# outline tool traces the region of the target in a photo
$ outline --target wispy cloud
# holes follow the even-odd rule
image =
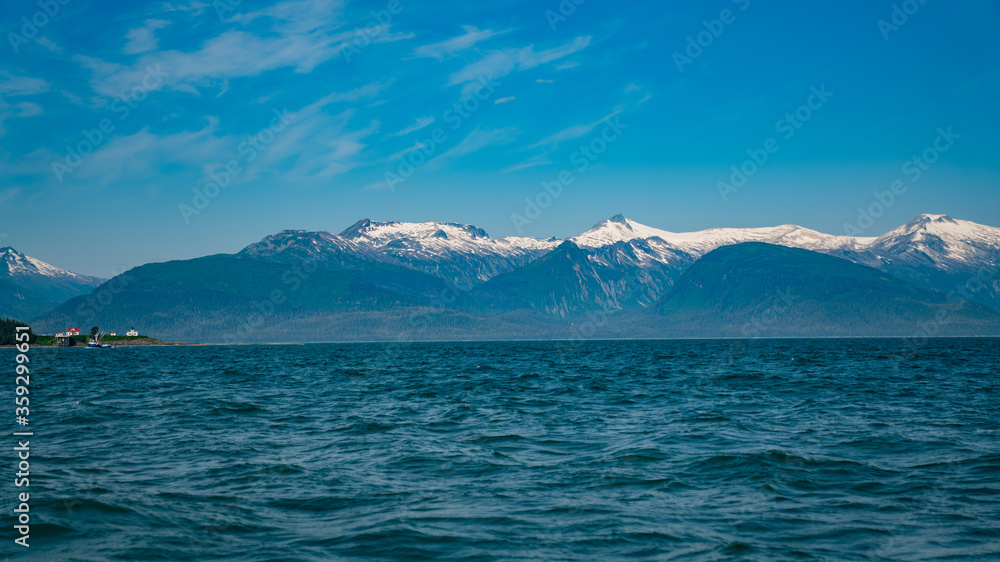
[[[418,118],[412,125],[388,136],[393,137],[397,137],[404,136],[422,129],[434,123],[436,119],[432,116]]]
[[[609,114],[593,122],[584,124],[577,125],[564,129],[537,142],[526,148],[531,149],[547,146],[557,147],[559,143],[582,137],[588,134],[605,121],[619,114],[624,110],[624,106],[618,106]]]
[[[155,30],[163,28],[172,23],[165,20],[150,19],[145,21],[143,26],[131,29],[125,36],[128,41],[122,50],[122,54],[138,54],[157,49],[158,41],[155,35]]]
[[[57,53],[62,51],[62,48],[60,47],[50,39],[46,37],[38,37],[34,40],[39,44],[51,52]]]
[[[535,156],[524,161],[506,168],[501,172],[505,174],[534,167],[552,164],[554,162],[548,157],[548,153],[543,155]]]
[[[514,96],[510,96],[506,97],[500,98],[494,101],[494,105],[499,105],[515,101],[518,99]]]
[[[10,97],[15,96],[32,95],[48,91],[50,87],[48,82],[44,80],[27,76],[16,76],[8,72],[0,70],[0,96]]]
[[[155,181],[164,167],[173,169],[172,180],[184,194],[232,160],[237,160],[244,169],[239,176],[239,183],[249,183],[264,177],[275,177],[290,185],[312,185],[363,165],[362,154],[369,146],[364,140],[378,132],[378,120],[363,121],[361,125],[352,127],[358,111],[350,105],[377,97],[392,81],[371,84],[342,92],[331,92],[302,107],[288,110],[292,121],[284,129],[271,135],[265,149],[256,151],[251,162],[239,148],[246,139],[267,127],[275,117],[274,111],[282,112],[285,108],[255,105],[245,112],[235,131],[233,122],[222,128],[217,117],[207,116],[200,129],[158,135],[148,127],[129,135],[113,138],[83,160],[66,180],[79,185],[122,185],[126,182]],[[62,156],[49,153],[46,164]]]
[[[8,100],[13,97],[37,95],[49,91],[50,87],[49,83],[44,80],[26,76],[17,76],[5,71],[0,71],[0,137],[5,136],[6,132],[6,121],[12,118],[26,118],[43,114],[42,106],[30,101],[13,102]]]
[[[474,92],[478,86],[480,78],[485,76],[498,79],[517,71],[527,70],[552,61],[568,56],[585,48],[590,44],[591,37],[579,37],[564,45],[546,50],[538,51],[532,46],[521,48],[512,48],[488,52],[483,58],[466,66],[460,70],[450,75],[447,86],[463,85],[462,96],[466,97]]]
[[[161,10],[165,12],[193,12],[193,15],[199,15],[207,8],[211,7],[210,4],[199,2],[198,0],[194,0],[190,2],[179,4],[173,4],[168,2],[161,5]]]
[[[261,11],[234,15],[233,21],[244,24],[242,29],[231,29],[209,39],[192,51],[172,50],[143,53],[132,65],[124,65],[78,54],[73,60],[92,72],[91,87],[97,94],[109,97],[118,97],[141,81],[149,67],[161,66],[168,74],[164,87],[197,93],[199,87],[220,83],[227,79],[252,76],[280,68],[292,68],[299,73],[308,73],[321,63],[334,58],[353,44],[358,30],[337,30],[347,24],[342,17],[343,4],[342,0],[296,0],[275,5]],[[384,36],[373,41],[397,39],[392,36]]]
[[[453,56],[460,51],[470,48],[476,44],[495,36],[510,32],[509,30],[499,31],[489,29],[483,30],[479,30],[475,26],[463,26],[465,33],[456,37],[440,42],[421,46],[415,49],[414,54],[415,57],[428,57],[440,60]]]
[[[454,147],[437,157],[429,161],[426,166],[430,171],[442,168],[445,164],[488,147],[511,143],[518,136],[519,130],[513,127],[506,127],[501,129],[487,130],[478,127],[467,136]]]

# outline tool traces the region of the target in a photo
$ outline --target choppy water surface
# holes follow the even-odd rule
[[[85,350],[77,349],[32,350],[32,548],[15,547],[8,529],[0,554],[44,560],[246,559],[251,560],[392,559],[592,559],[707,558],[782,559],[821,558],[918,559],[941,557],[980,559],[1000,556],[1000,340],[936,340],[901,358],[899,340],[774,340],[770,341],[647,341],[643,342],[374,344]],[[14,506],[13,453],[7,452],[4,505]]]

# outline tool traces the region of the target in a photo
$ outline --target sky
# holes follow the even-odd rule
[[[990,0],[852,0],[818,3],[753,0],[713,0],[704,2],[571,0],[454,2],[311,0],[178,0],[151,2],[67,0],[6,0],[0,26],[0,244],[76,272],[107,278],[140,264],[236,251],[285,228],[339,232],[360,219],[472,223],[494,236],[571,237],[618,213],[650,226],[672,231],[796,224],[828,233],[877,236],[927,212],[1000,227],[1000,4]]]

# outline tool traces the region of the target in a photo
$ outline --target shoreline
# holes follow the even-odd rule
[[[177,342],[165,342],[160,340],[152,339],[148,341],[128,341],[108,342],[112,347],[100,349],[110,349],[130,347],[164,347],[187,346],[197,346],[212,345],[212,344]],[[90,348],[85,344],[79,344],[72,346],[60,346],[56,344],[38,344],[32,343],[29,348],[34,349],[96,349]],[[16,348],[16,345],[0,345],[0,349],[9,348]]]
[[[291,346],[324,345],[377,344],[393,344],[397,345],[439,343],[521,343],[612,342],[647,341],[715,341],[719,342],[793,340],[910,340],[913,336],[777,336],[773,337],[728,337],[642,338],[538,339],[455,339],[433,340],[341,340],[290,342],[248,342],[234,343],[212,342],[193,343],[185,342],[166,342],[158,340],[148,343],[131,343],[116,342],[111,348],[134,347],[163,347],[246,346]],[[980,339],[982,340],[1000,339],[1000,335],[981,335],[977,336],[937,336],[924,339],[933,340]],[[50,348],[67,348],[49,344],[31,344],[31,349]],[[89,349],[85,343],[68,348]],[[17,347],[14,345],[0,345],[0,349]]]

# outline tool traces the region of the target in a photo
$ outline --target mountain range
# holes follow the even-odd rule
[[[0,248],[0,316],[28,320],[76,296],[88,293],[106,280],[80,275],[64,270],[23,254],[10,247]]]
[[[588,335],[614,337],[781,335],[911,335],[930,323],[941,334],[1000,334],[1000,229],[938,215],[923,215],[877,238],[834,236],[792,225],[764,228],[722,228],[684,234],[659,230],[617,215],[570,239],[492,238],[478,227],[453,223],[415,223],[359,221],[341,233],[281,231],[234,254],[140,266],[96,288],[108,303],[95,308],[93,295],[75,297],[34,320],[35,331],[59,331],[68,323],[132,326],[157,337],[189,341],[284,341],[358,339],[525,337],[574,337],[586,324]],[[762,322],[782,306],[771,303],[782,290],[789,301],[781,322]]]

